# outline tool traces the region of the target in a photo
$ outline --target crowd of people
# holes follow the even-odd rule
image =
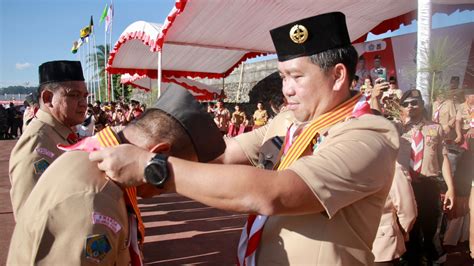
[[[167,193],[177,193],[217,209],[248,214],[238,245],[236,265],[433,265],[445,262],[447,248],[469,239],[471,254],[474,258],[474,218],[468,207],[474,207],[473,182],[474,90],[461,90],[464,94],[440,94],[429,113],[419,90],[408,88],[403,92],[398,88],[396,77],[388,77],[381,57],[375,57],[374,68],[363,73],[356,70],[362,59],[351,44],[344,13],[334,12],[306,18],[272,29],[270,33],[277,55],[284,102],[271,107],[278,114],[271,119],[261,102],[250,119],[236,104],[232,113],[220,101],[204,110],[185,89],[167,90],[153,107],[146,110],[136,102],[86,105],[87,93],[80,61],[48,61],[39,67],[40,107],[13,149],[10,160],[11,198],[16,224],[10,246],[7,264],[77,264],[96,263],[141,265],[143,259],[141,250],[146,233],[136,197],[149,197]],[[453,78],[450,92],[458,92],[459,78]],[[85,128],[81,140],[76,135],[77,126]]]
[[[266,125],[270,118],[267,112],[264,107],[264,102],[257,102],[257,107],[253,114],[251,118],[242,110],[238,104],[234,105],[234,112],[231,113],[224,105],[223,101],[219,100],[216,104],[212,103],[208,103],[207,110],[208,114],[213,118],[217,126],[221,132],[223,136],[234,137],[241,134]]]

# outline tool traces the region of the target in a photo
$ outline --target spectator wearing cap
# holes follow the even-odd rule
[[[407,244],[407,251],[404,257],[410,265],[420,265],[424,253],[429,265],[437,261],[442,263],[443,256],[442,252],[436,249],[440,241],[434,237],[436,232],[438,220],[441,214],[441,209],[446,210],[452,209],[454,205],[455,194],[452,175],[448,157],[448,151],[443,141],[445,133],[440,125],[429,120],[424,117],[423,101],[419,90],[408,90],[402,95],[400,102],[405,118],[402,131],[398,161],[403,167],[409,170],[418,211],[418,217],[410,234]],[[440,189],[438,185],[438,179],[441,172],[447,187],[443,202],[440,202]]]
[[[399,101],[402,96],[403,92],[398,87],[396,77],[392,76],[389,79],[389,89],[384,92],[383,93],[382,100],[384,100],[386,98],[393,99],[391,100]]]
[[[225,150],[225,144],[218,129],[212,120],[190,93],[182,88],[165,91],[155,105],[130,124],[122,131],[118,132],[110,128],[106,128],[94,137],[87,138],[74,145],[62,148],[70,151],[61,156],[49,167],[31,193],[18,217],[9,250],[7,265],[130,265],[134,266],[143,265],[141,248],[145,236],[144,225],[137,204],[136,196],[149,197],[160,192],[158,188],[148,185],[138,187],[123,188],[108,178],[98,169],[96,164],[89,161],[87,151],[127,143],[160,154],[149,170],[154,170],[160,159],[170,155],[189,160],[207,162],[219,156]]]
[[[56,147],[57,144],[64,144],[73,143],[78,140],[73,128],[84,121],[87,105],[86,101],[88,94],[84,80],[81,64],[79,61],[50,61],[39,66],[39,99],[40,107],[36,114],[37,119],[32,121],[18,141],[12,151],[9,163],[9,173],[11,185],[10,193],[14,216],[18,215],[29,194],[46,168],[63,152]]]
[[[338,11],[295,21],[270,31],[278,58],[278,68],[282,79],[283,93],[288,101],[288,111],[280,113],[266,125],[233,138],[226,138],[226,152],[211,164],[190,162],[170,156],[157,172],[146,174],[147,162],[156,155],[129,145],[124,145],[92,153],[89,159],[99,162],[99,168],[110,174],[110,178],[123,185],[136,185],[146,183],[163,186],[164,191],[176,192],[213,207],[250,214],[239,242],[237,265],[372,265],[375,260],[371,250],[385,201],[392,183],[399,139],[396,129],[388,120],[371,114],[359,93],[351,93],[350,88],[357,64],[357,52],[351,44],[344,15]],[[263,168],[258,162],[264,146],[269,143],[275,147],[276,153],[265,153],[263,157],[266,162]]]

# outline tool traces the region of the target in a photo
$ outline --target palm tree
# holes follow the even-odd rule
[[[108,100],[106,96],[107,92],[105,68],[106,59],[108,60],[109,55],[110,51],[110,46],[99,45],[94,48],[96,48],[96,52],[88,55],[87,57],[88,67],[92,69],[98,69],[98,71],[92,71],[97,74],[93,78],[93,80],[97,80],[100,88],[100,100]],[[124,86],[123,89],[120,83],[120,75],[113,74],[112,79],[111,86],[114,93],[115,98],[118,98],[118,96],[124,96],[125,100],[128,100],[131,94],[131,88],[128,86]],[[107,46],[107,55],[105,52]]]

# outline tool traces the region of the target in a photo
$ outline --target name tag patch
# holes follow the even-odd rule
[[[47,149],[42,147],[35,149],[38,154],[46,156],[50,158],[54,158],[55,156],[55,154]]]
[[[115,233],[117,233],[121,230],[122,226],[114,219],[108,216],[97,212],[93,212],[92,215],[92,223],[95,224],[101,224],[106,226]]]

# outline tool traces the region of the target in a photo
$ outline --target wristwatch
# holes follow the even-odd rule
[[[146,182],[159,188],[163,188],[165,183],[169,176],[168,165],[168,155],[158,153],[149,161],[145,168],[144,174]]]

